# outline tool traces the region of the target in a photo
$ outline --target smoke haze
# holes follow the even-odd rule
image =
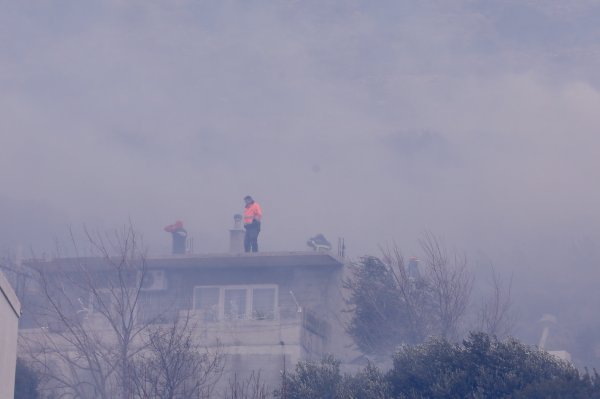
[[[543,312],[558,313],[565,323],[582,315],[579,311],[600,302],[599,285],[600,187],[598,180],[600,137],[600,3],[594,0],[564,1],[509,0],[500,2],[460,1],[194,1],[5,1],[0,1],[0,191],[0,247],[9,249],[19,245],[50,252],[55,238],[62,240],[69,225],[109,229],[131,220],[153,254],[169,253],[170,238],[161,228],[181,218],[193,238],[196,252],[225,252],[233,214],[241,212],[244,196],[251,193],[265,211],[261,250],[304,250],[307,238],[321,232],[332,242],[344,236],[350,257],[377,252],[380,245],[395,242],[409,255],[418,252],[417,240],[423,231],[432,231],[453,248],[464,250],[483,275],[490,261],[506,275],[515,275],[514,294],[524,319],[533,320]],[[534,341],[538,331],[524,326],[522,334]]]

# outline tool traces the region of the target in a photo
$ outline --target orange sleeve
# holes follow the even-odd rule
[[[253,205],[253,211],[254,215],[258,217],[257,219],[260,220],[262,217],[262,210],[259,204],[255,202]]]

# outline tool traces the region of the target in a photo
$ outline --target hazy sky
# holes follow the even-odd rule
[[[251,194],[263,206],[265,215],[260,241],[263,250],[303,250],[308,237],[321,232],[333,242],[344,236],[351,256],[377,252],[378,245],[396,241],[409,255],[417,251],[417,239],[426,229],[440,235],[451,246],[467,251],[473,259],[489,259],[507,271],[528,272],[527,284],[547,278],[556,288],[569,282],[560,271],[587,260],[576,272],[581,283],[600,283],[597,252],[589,254],[600,240],[600,186],[598,182],[600,134],[600,1],[519,0],[477,1],[180,0],[28,1],[0,0],[0,238],[3,249],[19,244],[45,249],[70,226],[109,229],[131,221],[143,234],[152,254],[169,252],[170,238],[161,228],[181,218],[194,238],[196,252],[226,251],[233,214],[241,211],[245,194]]]

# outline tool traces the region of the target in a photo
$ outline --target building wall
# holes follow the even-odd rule
[[[304,255],[282,256],[274,261],[269,255],[216,258],[214,264],[206,264],[207,260],[200,258],[197,265],[194,258],[170,258],[153,260],[148,270],[148,274],[158,273],[163,284],[149,284],[143,290],[139,300],[140,321],[162,324],[173,320],[178,316],[191,316],[199,344],[213,346],[218,340],[227,359],[223,376],[216,390],[221,391],[227,387],[232,379],[243,380],[252,374],[260,372],[261,380],[272,389],[279,386],[283,369],[292,370],[297,362],[303,360],[318,360],[325,354],[339,355],[336,350],[343,347],[340,337],[344,334],[338,322],[342,304],[339,297],[343,264],[332,259],[319,261],[313,254]],[[253,304],[254,289],[270,289],[277,286],[275,293],[275,318],[256,318],[248,305],[246,316],[238,319],[224,316],[225,290],[236,290],[247,289],[248,295],[246,304]],[[210,289],[220,287],[219,307],[220,315],[218,319],[208,318],[204,309],[194,310],[194,287]],[[74,303],[81,297],[86,307],[92,308],[83,293],[73,293]],[[248,261],[255,259],[256,263],[248,265]]]
[[[310,360],[318,360],[325,354],[332,354],[339,358],[345,353],[350,342],[344,330],[343,319],[343,310],[345,306],[342,296],[342,270],[330,270],[315,268],[300,268],[295,271],[290,288],[297,297],[298,301],[305,311],[305,325],[309,328],[305,335],[305,346],[307,353],[305,359]]]
[[[340,296],[342,268],[305,266],[293,267],[276,267],[247,268],[166,269],[167,290],[152,292],[145,292],[145,296],[155,298],[154,303],[162,303],[183,312],[192,307],[194,286],[224,286],[266,284],[276,285],[278,289],[277,302],[278,314],[276,320],[246,320],[238,322],[224,321],[205,323],[200,321],[196,324],[200,341],[208,344],[219,339],[228,358],[223,377],[218,385],[218,390],[225,388],[233,378],[243,379],[254,373],[260,372],[262,381],[272,388],[279,387],[284,362],[290,372],[299,360],[319,360],[324,354],[335,353],[349,343],[341,338],[344,334],[339,318],[342,306]]]
[[[20,314],[20,304],[14,292],[6,279],[2,273],[0,273],[0,369],[0,398],[12,398],[14,394],[15,373],[17,348],[18,326],[18,321]]]

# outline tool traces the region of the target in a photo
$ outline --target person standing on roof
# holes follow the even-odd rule
[[[262,215],[262,211],[260,205],[249,195],[244,198],[245,203],[245,207],[243,215],[243,220],[245,231],[244,246],[245,252],[258,252],[258,244],[257,239],[260,232]]]
[[[186,246],[187,232],[183,227],[183,221],[178,220],[173,224],[165,227],[164,230],[172,234],[172,254],[185,254],[186,250]]]

